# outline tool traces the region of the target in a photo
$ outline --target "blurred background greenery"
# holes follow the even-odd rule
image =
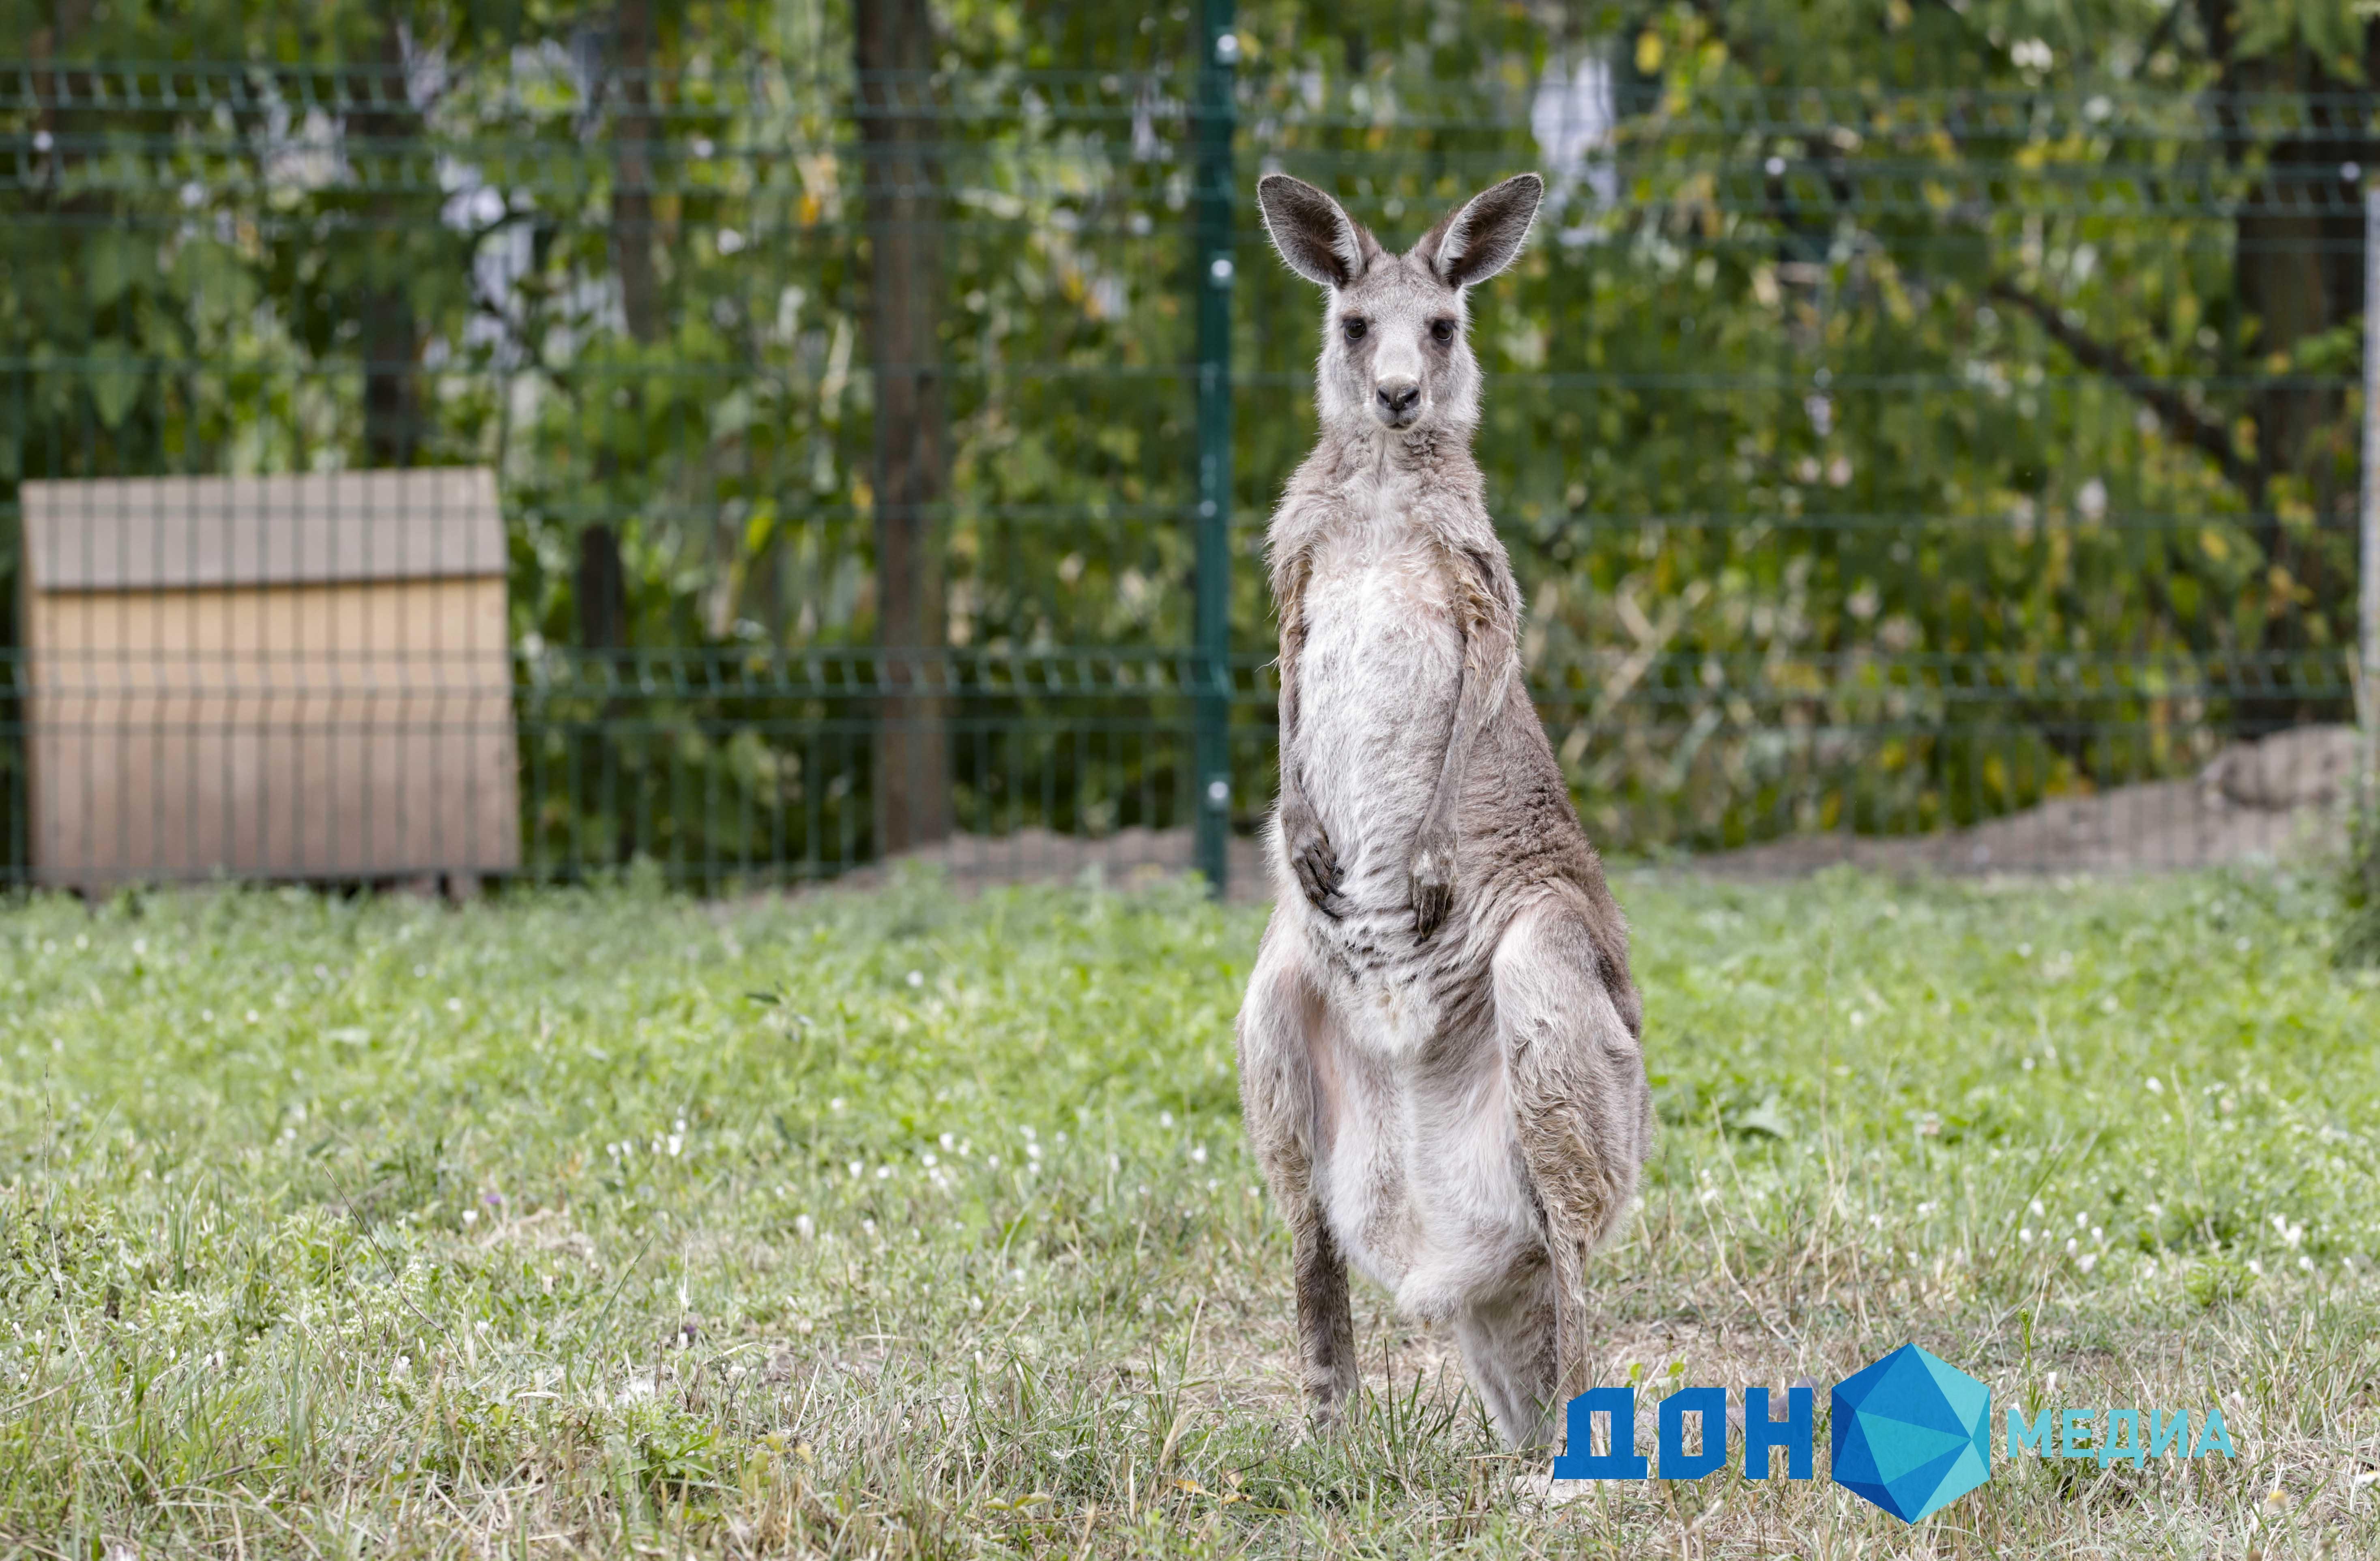
[[[0,0],[15,61],[0,69],[0,506],[29,478],[489,463],[507,517],[529,860],[565,876],[645,856],[687,878],[820,876],[943,838],[1188,825],[1197,439],[1198,123],[1228,102],[1236,226],[1231,286],[1231,826],[1249,834],[1270,794],[1270,616],[1257,559],[1270,500],[1310,442],[1317,300],[1267,254],[1246,191],[1272,167],[1323,183],[1395,244],[1478,185],[1524,166],[1546,171],[1553,201],[1525,261],[1473,301],[1490,390],[1479,453],[1530,605],[1526,656],[1589,829],[1619,852],[1719,848],[1800,832],[1912,834],[2196,768],[2238,738],[2351,716],[2364,183],[2380,173],[2380,27],[2346,0],[1815,0],[1565,6],[1500,0],[1243,0],[1235,8],[987,0],[241,5]]]

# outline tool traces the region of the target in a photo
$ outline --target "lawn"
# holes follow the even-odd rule
[[[1239,1140],[1229,1026],[1261,919],[1176,890],[955,892],[922,879],[871,895],[710,905],[635,890],[511,894],[468,909],[267,892],[19,901],[0,919],[0,1553],[63,1557],[736,1555],[2225,1555],[2380,1553],[2380,988],[2330,969],[2325,884],[2258,875],[2063,884],[1909,884],[1848,875],[1755,887],[1623,874],[1664,1132],[1640,1215],[1598,1264],[1602,1379],[1658,1393],[1671,1384],[1826,1385],[1912,1337],[1992,1384],[1997,1403],[2222,1409],[2239,1457],[2150,1464],[2002,1459],[1991,1483],[1912,1530],[1828,1483],[1643,1481],[1550,1506],[1489,1439],[1442,1346],[1357,1291],[1368,1405],[1342,1436],[1306,1438],[1289,1371],[1288,1249]]]

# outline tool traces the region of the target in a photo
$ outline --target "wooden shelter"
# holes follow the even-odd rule
[[[520,843],[503,530],[492,474],[480,468],[266,477],[27,482],[21,488],[25,546],[21,571],[31,872],[38,882],[81,886],[227,876],[319,881],[472,875],[517,869]]]

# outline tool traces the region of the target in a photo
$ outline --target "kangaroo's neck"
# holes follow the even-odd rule
[[[1431,425],[1405,430],[1389,430],[1367,417],[1328,431],[1325,438],[1332,452],[1332,476],[1342,482],[1364,482],[1384,486],[1427,487],[1442,484],[1467,485],[1477,470],[1470,449],[1471,429]]]

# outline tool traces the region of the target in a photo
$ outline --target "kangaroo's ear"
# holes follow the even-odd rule
[[[1529,173],[1512,177],[1486,189],[1447,215],[1415,247],[1415,250],[1449,287],[1463,287],[1492,277],[1509,265],[1523,247],[1543,197],[1544,184],[1539,175]]]
[[[1369,233],[1350,219],[1332,196],[1288,175],[1270,174],[1258,181],[1258,200],[1267,230],[1278,252],[1293,271],[1318,285],[1339,289],[1352,284],[1381,250]]]

